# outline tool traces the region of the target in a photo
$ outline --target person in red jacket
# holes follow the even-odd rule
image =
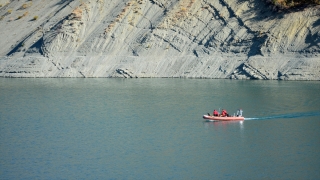
[[[228,116],[227,115],[227,111],[223,109],[222,110],[221,116],[224,117]]]
[[[213,112],[213,116],[219,116],[219,114],[217,110],[214,110]]]

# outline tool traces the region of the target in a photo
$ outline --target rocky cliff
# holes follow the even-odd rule
[[[276,12],[261,0],[107,0],[0,0],[1,7],[0,12],[0,77],[7,77],[168,77],[201,78],[260,79],[299,80],[320,80],[320,7],[316,6],[283,12]]]

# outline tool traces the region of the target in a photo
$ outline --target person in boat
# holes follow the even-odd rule
[[[237,117],[242,117],[242,114],[243,112],[241,108],[239,109],[238,109],[237,113]]]
[[[219,116],[219,114],[217,110],[214,110],[213,112],[213,116]]]
[[[228,114],[226,110],[224,109],[222,109],[221,117],[222,115],[222,117],[226,117]]]

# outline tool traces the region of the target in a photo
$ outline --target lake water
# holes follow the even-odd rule
[[[262,81],[247,81],[196,79],[7,79],[1,78],[0,83],[0,179],[320,179],[320,82]],[[226,108],[230,114],[236,113],[237,108],[242,108],[246,120],[242,122],[206,122],[201,116],[218,108]]]

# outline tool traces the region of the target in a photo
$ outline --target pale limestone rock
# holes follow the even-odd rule
[[[1,8],[0,35],[0,57],[0,77],[118,77],[125,78],[148,77],[207,78],[252,79],[298,80],[320,80],[320,7],[312,7],[285,13],[272,11],[268,6],[260,0],[243,1],[237,0],[92,0],[73,1],[48,0],[33,0],[31,5],[24,9],[18,9],[26,2],[20,1],[13,1]],[[17,17],[28,12],[24,17],[17,19]],[[39,18],[34,20],[34,15]],[[8,13],[9,8],[12,12]]]

